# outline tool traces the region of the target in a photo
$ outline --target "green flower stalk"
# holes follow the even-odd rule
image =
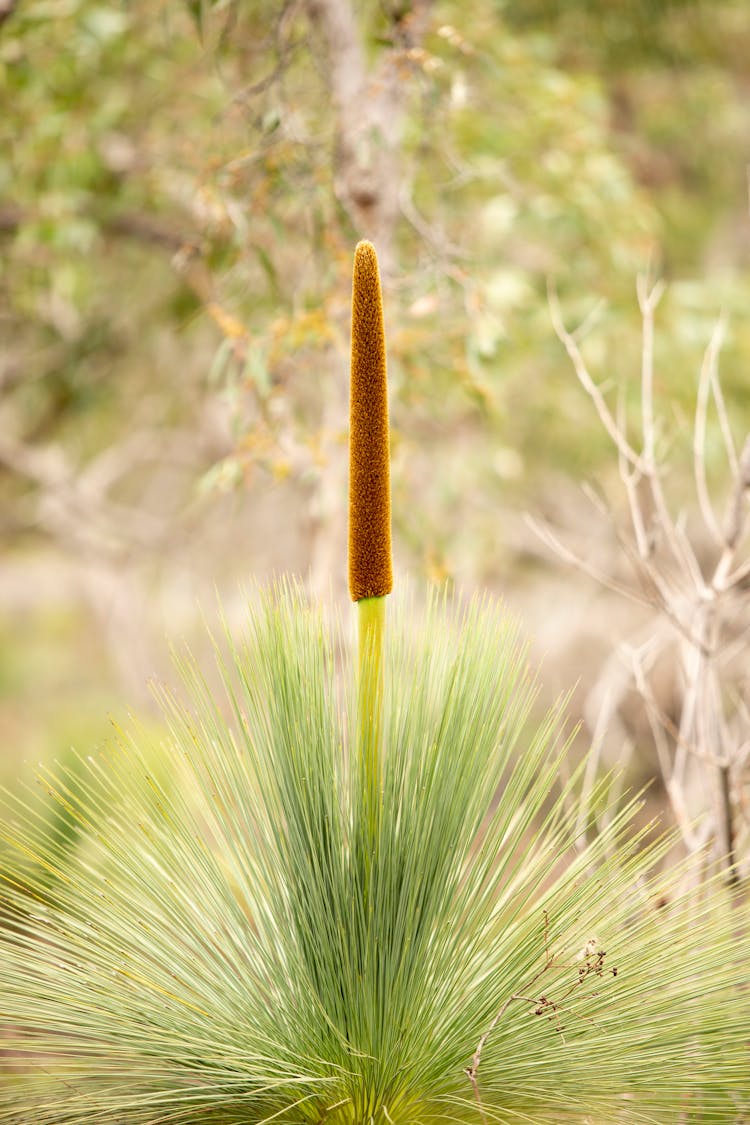
[[[349,525],[349,588],[352,599],[358,603],[359,691],[359,754],[365,782],[363,813],[368,835],[368,854],[376,845],[380,816],[381,768],[381,725],[382,667],[385,624],[385,597],[392,591],[391,508],[389,429],[386,352],[380,279],[376,251],[371,242],[361,241],[356,248],[353,269],[350,403]]]

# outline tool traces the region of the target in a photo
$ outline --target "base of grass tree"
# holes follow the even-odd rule
[[[421,612],[403,598],[390,607],[379,716],[381,792],[376,834],[363,797],[371,781],[355,748],[361,732],[357,675],[341,657],[349,638],[287,583],[253,597],[245,632],[215,639],[218,692],[186,653],[177,657],[182,690],[158,689],[164,731],[118,730],[111,746],[40,775],[41,793],[5,797],[1,868],[4,922],[0,937],[0,1010],[15,1073],[0,1084],[0,1125],[104,1125],[318,1123],[353,1125],[453,1122],[736,1123],[748,1115],[750,996],[744,985],[750,949],[747,908],[732,905],[720,881],[692,882],[690,865],[659,871],[673,840],[633,827],[639,800],[612,805],[610,778],[602,779],[581,807],[581,768],[567,772],[563,708],[539,716],[525,647],[515,622],[489,601],[455,604],[438,596]],[[46,825],[49,800],[72,819],[78,843],[63,855]]]

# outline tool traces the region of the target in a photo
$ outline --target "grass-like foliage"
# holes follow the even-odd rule
[[[0,942],[0,1011],[16,1073],[0,1085],[0,1122],[33,1125],[280,1122],[420,1125],[429,1122],[731,1122],[747,1113],[749,1013],[747,920],[714,889],[678,898],[675,875],[649,876],[666,843],[646,845],[630,828],[634,804],[599,819],[608,825],[576,841],[575,777],[564,793],[556,787],[563,747],[559,714],[532,725],[533,682],[515,625],[489,603],[458,609],[438,599],[420,616],[401,606],[384,661],[382,796],[376,841],[362,823],[364,773],[356,753],[357,687],[346,680],[342,635],[287,585],[258,599],[242,641],[216,644],[223,687],[217,698],[191,660],[181,661],[186,702],[162,695],[169,731],[161,752],[171,757],[182,784],[169,787],[152,772],[154,752],[134,734],[76,768],[74,783],[63,768],[43,780],[81,829],[79,858],[64,869],[35,829],[35,801],[6,798],[7,830],[17,856],[2,872],[4,929]],[[593,803],[599,813],[608,799],[603,785]]]

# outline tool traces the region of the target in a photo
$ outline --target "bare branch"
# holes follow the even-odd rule
[[[543,542],[564,561],[575,566],[603,587],[610,590],[639,604],[653,607],[653,602],[639,594],[636,590],[625,586],[612,579],[604,572],[595,567],[584,558],[571,550],[558,538],[546,523],[538,520],[526,513],[523,519],[538,538]]]
[[[684,783],[689,752],[697,726],[702,677],[706,667],[707,655],[706,615],[700,612],[696,624],[696,632],[702,643],[688,647],[685,660],[685,682],[682,694],[682,706],[674,764],[673,775],[678,783]]]
[[[637,278],[637,294],[643,322],[641,377],[641,395],[643,458],[649,472],[655,472],[655,442],[653,376],[653,335],[654,313],[664,291],[664,282],[657,282],[649,291],[646,277],[642,275]]]
[[[740,881],[740,876],[738,867],[730,782],[730,768],[728,764],[719,768],[719,801],[723,831],[725,855],[727,870],[727,882],[730,887],[736,887]]]
[[[568,353],[579,381],[591,399],[602,423],[618,451],[626,461],[644,473],[646,468],[642,459],[627,441],[614,419],[599,388],[591,378],[575,338],[565,327],[562,317],[559,301],[553,283],[548,280],[548,299],[551,317],[555,332]]]
[[[647,531],[643,511],[638,492],[638,487],[642,479],[642,474],[637,470],[630,467],[622,453],[618,448],[618,465],[620,477],[624,485],[630,516],[638,553],[641,559],[645,560],[649,558],[654,548],[654,535]],[[624,435],[626,424],[624,401],[621,394],[618,404],[618,426]]]
[[[715,361],[711,369],[711,389],[715,404],[721,433],[729,466],[733,477],[737,475],[739,469],[736,450],[731,430],[718,372],[718,352]]]
[[[697,397],[693,435],[693,456],[696,491],[703,519],[707,529],[717,544],[723,544],[724,538],[720,530],[708,490],[706,472],[706,452],[705,447],[707,416],[707,409],[711,388],[715,380],[715,373],[719,354],[724,335],[724,323],[721,319],[716,325],[705,353],[701,370]]]
[[[679,722],[673,721],[660,704],[653,686],[652,645],[630,650],[633,681],[641,698],[674,817],[689,851],[698,851],[713,837],[715,855],[720,847],[730,885],[739,882],[737,819],[742,797],[734,798],[730,786],[749,750],[746,736],[748,710],[740,694],[735,699],[720,675],[729,674],[730,652],[746,648],[747,621],[740,614],[746,600],[744,585],[750,576],[750,560],[737,558],[747,532],[750,483],[750,435],[737,457],[718,375],[718,361],[725,328],[724,318],[716,324],[702,362],[693,430],[693,467],[697,497],[704,526],[720,550],[707,580],[683,514],[673,517],[665,495],[663,463],[657,460],[657,423],[654,394],[654,313],[665,287],[639,278],[637,291],[642,320],[641,385],[642,450],[638,454],[628,436],[622,397],[614,418],[587,368],[574,334],[564,327],[555,291],[550,285],[550,308],[554,327],[570,358],[576,374],[617,451],[618,468],[628,506],[629,526],[621,531],[605,504],[593,497],[598,512],[612,522],[614,534],[645,594],[642,598],[563,544],[549,527],[530,520],[532,528],[554,552],[609,589],[656,609],[672,626],[683,676]],[[709,404],[713,400],[733,481],[722,529],[707,485],[706,450]],[[698,796],[704,817],[697,831],[687,805]],[[714,812],[705,809],[707,793],[715,793]],[[595,761],[599,749],[596,743],[590,761]]]
[[[705,598],[707,587],[693,546],[687,534],[686,528],[685,514],[681,513],[680,517],[674,524],[674,534],[676,546],[680,551],[681,558],[683,562],[684,570],[692,589],[699,598]]]
[[[611,523],[613,533],[620,548],[629,561],[642,586],[651,592],[649,597],[638,598],[634,591],[630,593],[631,600],[638,601],[660,611],[688,642],[702,649],[704,644],[691,628],[690,620],[692,606],[688,607],[688,616],[686,620],[680,611],[681,599],[678,591],[672,588],[651,558],[641,558],[633,548],[627,537],[619,529],[609,510],[597,503],[597,508]],[[593,493],[584,487],[584,492],[590,499]],[[615,589],[611,584],[607,588]]]
[[[745,440],[739,459],[736,463],[734,474],[734,485],[727,511],[725,533],[725,541],[728,548],[734,552],[739,545],[745,532],[747,510],[747,494],[750,489],[750,434]]]
[[[679,729],[659,705],[651,687],[648,677],[648,670],[643,662],[642,655],[643,650],[639,651],[631,649],[630,653],[633,664],[634,679],[640,695],[648,703],[657,722],[662,736],[661,746],[665,753],[659,755],[661,767],[669,763],[668,744],[663,739],[664,731],[668,733],[675,743],[684,743],[686,752],[714,766],[720,765],[720,758],[716,755],[701,749],[697,742],[685,742]],[[671,763],[666,772],[662,769],[665,782],[669,780],[672,773]],[[657,739],[655,733],[655,744]]]
[[[718,590],[740,587],[750,576],[750,558],[734,571],[728,574],[721,585],[716,584]]]

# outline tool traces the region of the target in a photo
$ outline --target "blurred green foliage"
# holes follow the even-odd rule
[[[604,300],[583,345],[595,376],[628,401],[637,396],[640,344],[634,276],[647,268],[671,283],[657,320],[657,384],[667,433],[686,445],[700,359],[720,308],[730,316],[722,373],[733,422],[742,431],[750,417],[746,383],[750,346],[746,152],[750,123],[744,68],[750,49],[750,25],[741,0],[519,2],[442,0],[431,6],[423,39],[399,57],[404,115],[399,154],[401,211],[386,294],[393,399],[396,535],[402,558],[434,578],[457,574],[491,583],[508,570],[516,550],[498,528],[506,504],[533,503],[559,474],[575,477],[611,471],[609,446],[550,327],[546,281],[553,278],[571,325]],[[326,45],[302,5],[269,0],[129,0],[40,0],[15,5],[0,28],[0,325],[4,342],[0,376],[4,426],[25,449],[63,449],[75,472],[147,420],[163,430],[194,426],[217,399],[232,420],[230,447],[199,466],[204,497],[220,490],[274,487],[313,496],[345,431],[324,409],[345,364],[351,248],[360,235],[336,192],[337,124],[329,90]],[[6,546],[35,546],[44,534],[27,501],[43,485],[1,457],[0,488]],[[408,5],[355,5],[369,67],[398,50]],[[309,558],[278,560],[304,573]]]
[[[404,68],[404,98],[409,107],[402,152],[404,186],[431,239],[404,219],[398,232],[399,286],[390,303],[399,430],[414,433],[421,419],[478,434],[514,452],[523,480],[551,467],[579,471],[596,463],[603,449],[549,329],[544,283],[554,276],[574,315],[601,296],[609,308],[589,346],[602,354],[607,379],[629,377],[638,351],[633,276],[649,263],[672,278],[705,279],[697,331],[693,300],[681,309],[679,285],[672,299],[665,392],[690,382],[709,321],[724,303],[743,308],[748,278],[732,230],[745,219],[745,168],[737,152],[748,131],[738,38],[750,39],[737,3],[482,3],[436,5],[424,46]],[[121,4],[68,0],[19,6],[2,29],[3,144],[11,156],[2,169],[4,283],[12,364],[25,372],[16,389],[29,435],[73,421],[75,440],[82,442],[88,416],[100,444],[128,419],[130,402],[154,382],[154,338],[163,329],[189,335],[190,322],[208,310],[223,337],[212,374],[218,382],[239,378],[245,397],[289,396],[302,439],[315,442],[317,415],[302,388],[312,366],[327,365],[332,332],[343,330],[342,295],[354,231],[334,195],[334,123],[324,76],[303,8],[266,3]],[[266,412],[250,409],[240,453],[284,474]],[[387,16],[374,4],[363,21],[372,56],[390,47]],[[745,355],[749,332],[738,320],[734,350]],[[732,277],[717,300],[716,272]],[[174,394],[174,380],[160,371],[163,393]],[[724,369],[730,385],[737,369],[731,352]],[[686,356],[679,345],[687,335],[698,337]],[[711,242],[725,231],[724,253]]]

